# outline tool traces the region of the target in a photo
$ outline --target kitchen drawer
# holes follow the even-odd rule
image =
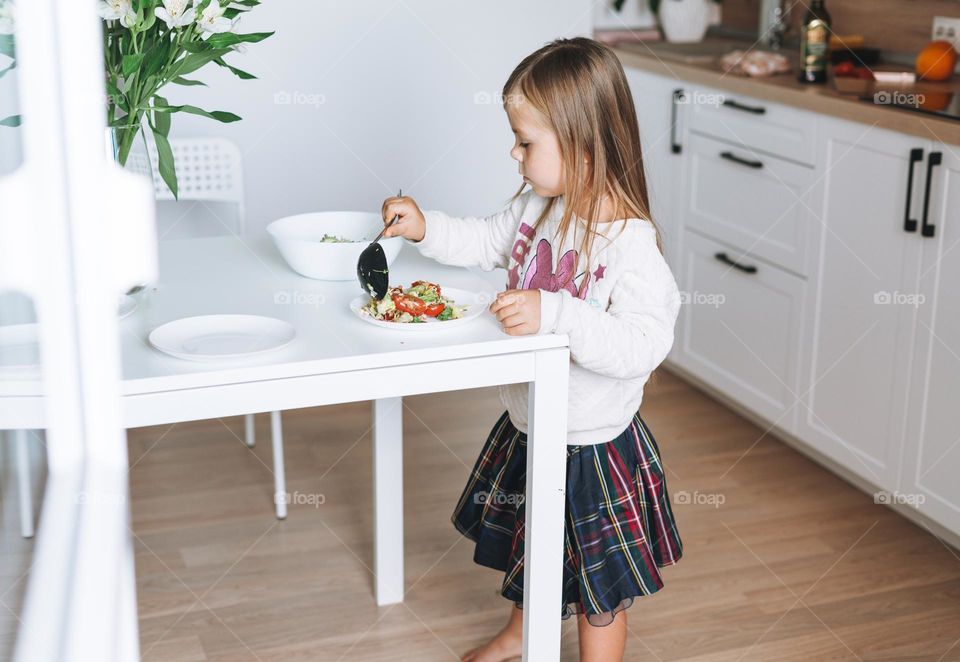
[[[724,140],[737,145],[743,145],[779,157],[812,166],[816,164],[816,150],[817,114],[709,88],[698,88],[688,97],[690,130]]]
[[[676,343],[680,345],[675,361],[695,376],[739,403],[789,432],[795,431],[798,384],[797,360],[807,281],[775,267],[739,258],[730,247],[687,230],[683,237],[681,288],[683,304]],[[725,259],[739,260],[740,269],[725,263]]]
[[[811,234],[811,226],[817,222],[811,210],[817,208],[815,171],[793,163],[702,136],[690,135],[687,147],[687,178],[688,192],[683,201],[683,215],[687,226],[800,275],[807,274],[807,255]]]

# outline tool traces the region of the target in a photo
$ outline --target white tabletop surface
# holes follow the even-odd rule
[[[268,237],[217,237],[160,242],[160,282],[141,295],[138,310],[120,323],[123,364],[123,394],[132,394],[296,376],[464,358],[565,346],[568,338],[558,335],[510,336],[502,331],[494,316],[486,310],[477,320],[458,328],[422,332],[380,328],[357,318],[347,304],[362,292],[356,280],[338,282],[320,281],[300,276],[286,264]],[[233,313],[264,315],[288,321],[295,327],[298,337],[288,346],[256,357],[218,362],[195,362],[172,358],[152,348],[147,339],[151,330],[164,323],[188,316]],[[505,272],[450,267],[421,256],[414,246],[405,244],[390,270],[391,285],[406,284],[422,278],[445,286],[493,294],[505,288]],[[4,380],[0,395],[39,395],[39,384],[34,380]]]

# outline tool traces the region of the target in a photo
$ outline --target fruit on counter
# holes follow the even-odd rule
[[[854,65],[852,61],[844,61],[836,65],[833,70],[834,76],[841,78],[858,78],[866,80],[873,80],[874,76],[868,68]]]
[[[929,81],[945,81],[951,77],[957,64],[957,53],[950,42],[943,40],[937,40],[929,43],[919,54],[916,61],[916,72],[919,78]]]

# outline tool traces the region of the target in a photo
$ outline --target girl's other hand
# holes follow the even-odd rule
[[[488,309],[495,314],[504,332],[510,335],[520,335],[535,334],[539,331],[540,323],[540,289],[512,289],[499,293]]]
[[[421,241],[425,235],[425,219],[419,207],[411,197],[389,197],[382,204],[382,217],[385,225],[389,225],[390,222],[398,213],[400,217],[394,225],[385,231],[384,237],[402,236],[413,241]]]

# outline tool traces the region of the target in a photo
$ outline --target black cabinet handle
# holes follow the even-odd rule
[[[918,221],[910,217],[911,206],[915,164],[922,161],[924,152],[923,148],[913,148],[910,153],[910,159],[907,184],[906,203],[904,221],[904,230],[907,232],[916,232]]]
[[[721,103],[725,106],[738,110],[758,115],[765,114],[767,108],[759,106],[749,106],[730,99],[726,99]]]
[[[724,252],[718,252],[713,256],[718,260],[730,266],[746,273],[753,274],[757,272],[757,267],[752,265],[743,265],[733,260]]]
[[[928,159],[927,177],[925,185],[924,205],[921,232],[922,236],[927,237],[933,237],[935,233],[935,226],[929,222],[929,210],[931,187],[933,176],[933,168],[942,163],[942,152],[930,152]]]
[[[682,102],[684,95],[684,90],[681,88],[673,90],[671,110],[671,118],[670,133],[671,149],[672,153],[677,154],[681,153],[682,149],[682,145],[678,141],[676,133],[677,127],[678,104]]]
[[[720,152],[720,157],[727,160],[752,168],[759,169],[763,167],[763,163],[758,160],[750,160],[739,157],[729,151]]]

